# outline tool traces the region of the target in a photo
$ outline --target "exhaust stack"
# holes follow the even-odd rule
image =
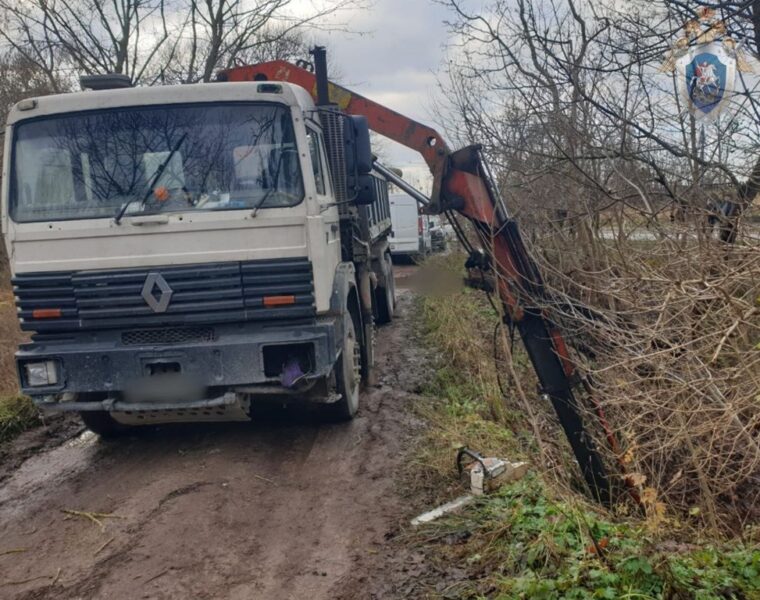
[[[314,58],[314,64],[316,81],[317,95],[317,106],[326,106],[330,104],[329,94],[328,77],[326,50],[324,46],[316,46],[310,51]]]

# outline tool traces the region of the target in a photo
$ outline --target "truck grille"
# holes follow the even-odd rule
[[[315,312],[311,263],[305,258],[300,258],[131,269],[126,270],[20,274],[13,279],[14,288],[22,329],[40,332],[52,332],[117,328],[126,328],[133,332],[144,327],[167,326],[176,330],[220,323],[314,317]],[[295,303],[268,307],[264,306],[264,296],[293,296]],[[165,283],[166,289],[155,283],[149,291],[155,300],[149,303],[144,294],[144,288],[157,279]],[[60,310],[60,317],[50,318],[50,313],[39,313],[41,309]],[[166,306],[160,306],[159,298],[170,292]]]
[[[194,328],[165,328],[134,330],[123,332],[121,337],[123,345],[167,345],[189,343],[213,342],[216,338],[215,332],[213,328],[205,327],[196,327]]]
[[[345,146],[343,129],[344,125],[343,118],[339,112],[332,110],[320,111],[320,118],[325,138],[328,162],[332,179],[334,193],[341,213],[348,207],[345,203],[349,196],[347,188],[347,175],[345,153]]]

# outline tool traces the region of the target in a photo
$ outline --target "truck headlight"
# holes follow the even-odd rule
[[[29,387],[43,387],[55,385],[59,382],[58,371],[58,365],[57,361],[51,360],[40,362],[28,362],[23,365],[25,373],[26,382]]]

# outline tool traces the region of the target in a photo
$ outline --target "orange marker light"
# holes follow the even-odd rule
[[[163,202],[169,199],[170,195],[169,191],[165,186],[160,186],[154,189],[153,194],[157,201]]]
[[[283,295],[279,296],[264,296],[263,301],[264,306],[269,308],[274,307],[286,305],[290,305],[295,304],[296,300],[294,295]]]
[[[60,318],[62,315],[62,310],[58,308],[51,308],[47,309],[34,309],[32,312],[32,317],[35,319],[41,319]]]

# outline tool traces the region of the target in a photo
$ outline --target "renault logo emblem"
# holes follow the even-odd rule
[[[161,274],[156,272],[151,272],[147,276],[141,293],[142,297],[148,305],[154,312],[159,313],[167,312],[173,291]]]

